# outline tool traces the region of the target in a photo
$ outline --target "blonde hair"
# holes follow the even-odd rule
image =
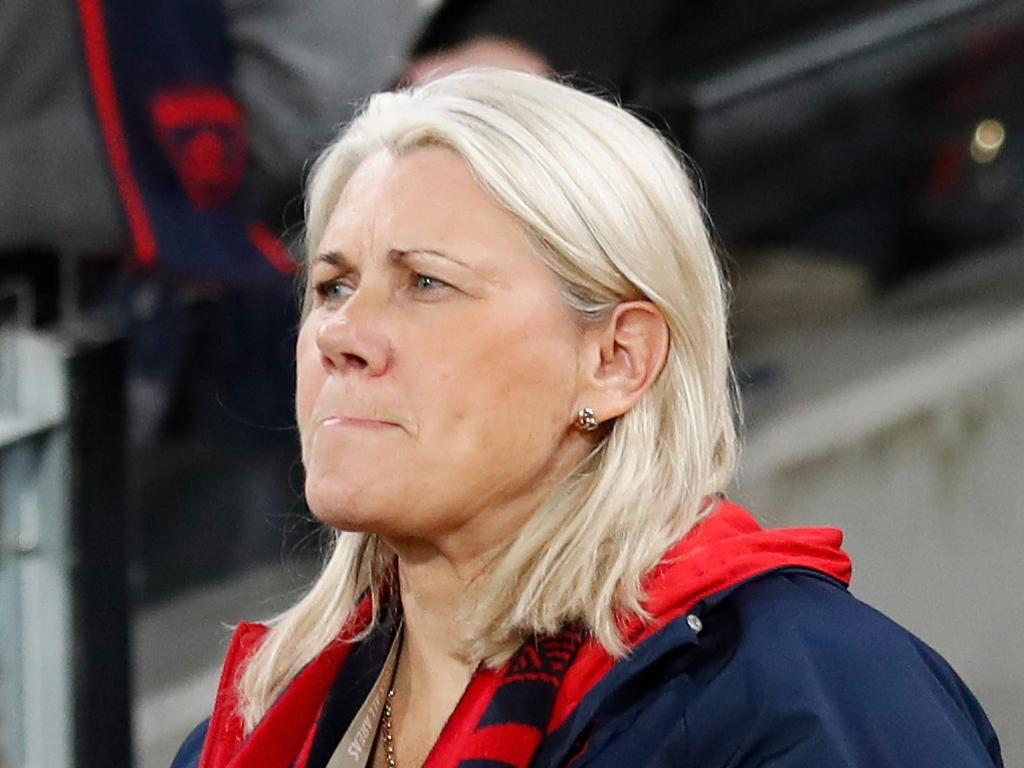
[[[735,402],[727,344],[725,287],[700,206],[677,153],[653,130],[621,108],[599,98],[540,77],[502,70],[467,70],[408,91],[376,94],[315,162],[307,188],[307,262],[349,178],[367,157],[383,149],[395,155],[425,145],[445,147],[464,158],[482,187],[519,220],[562,287],[565,300],[584,319],[602,319],[621,301],[646,298],[658,307],[670,329],[670,351],[659,377],[636,405],[612,424],[598,446],[547,500],[478,582],[465,652],[470,660],[498,666],[532,633],[550,633],[570,622],[580,622],[612,655],[628,651],[617,624],[625,614],[644,616],[642,578],[705,513],[704,499],[727,486],[736,460]],[[270,631],[238,679],[246,728],[252,729],[291,679],[328,644],[361,636],[345,624],[360,597],[370,591],[377,621],[381,587],[394,565],[394,553],[374,534],[338,532],[322,574],[301,601],[271,621]]]

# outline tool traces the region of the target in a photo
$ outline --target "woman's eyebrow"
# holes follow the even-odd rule
[[[327,251],[316,254],[315,263],[325,263],[331,266],[351,270],[352,266],[346,257],[339,251]]]
[[[475,271],[474,267],[468,263],[448,253],[430,248],[392,248],[388,253],[388,259],[392,264],[403,265],[411,257],[415,255],[426,255],[441,258],[449,261],[471,271]],[[314,264],[326,264],[337,269],[347,272],[355,271],[355,267],[352,263],[341,251],[331,250],[318,253],[314,260]]]
[[[455,257],[448,253],[429,248],[425,248],[413,247],[415,248],[397,249],[391,249],[389,253],[389,260],[400,263],[406,260],[409,256],[417,254],[423,254],[443,258],[467,269],[474,269],[471,265]]]

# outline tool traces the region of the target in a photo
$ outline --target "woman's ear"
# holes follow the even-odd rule
[[[623,415],[634,405],[653,383],[665,365],[670,338],[668,326],[660,310],[650,301],[630,301],[618,304],[607,319],[598,327],[594,328],[588,364],[584,371],[586,379],[581,388],[579,407],[591,407],[600,422]]]

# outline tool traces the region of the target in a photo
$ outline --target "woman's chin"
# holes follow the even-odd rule
[[[305,494],[307,505],[315,518],[322,523],[336,529],[346,531],[363,531],[372,530],[375,515],[372,510],[374,506],[365,490],[355,487],[349,482],[341,482],[335,477],[319,477],[313,473],[307,475],[305,486]]]
[[[313,515],[320,523],[340,531],[381,534],[386,536],[402,534],[395,530],[396,523],[400,524],[402,520],[396,518],[393,510],[405,508],[400,495],[396,498],[380,491],[387,489],[382,482],[356,484],[327,479],[319,480],[307,477],[305,493],[307,506]]]
[[[383,527],[379,518],[371,513],[361,509],[356,509],[349,506],[323,505],[308,503],[310,510],[315,518],[321,523],[338,531],[365,533],[379,533]]]

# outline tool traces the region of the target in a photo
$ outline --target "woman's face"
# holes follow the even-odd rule
[[[331,216],[311,267],[312,307],[301,328],[297,344],[297,409],[309,507],[323,521],[339,529],[372,531],[396,540],[406,538],[436,542],[457,532],[470,546],[491,547],[512,536],[545,495],[589,450],[589,442],[571,427],[580,394],[586,336],[558,295],[555,279],[539,258],[518,223],[479,186],[461,157],[442,148],[419,148],[397,158],[383,151],[367,159],[351,178]]]

